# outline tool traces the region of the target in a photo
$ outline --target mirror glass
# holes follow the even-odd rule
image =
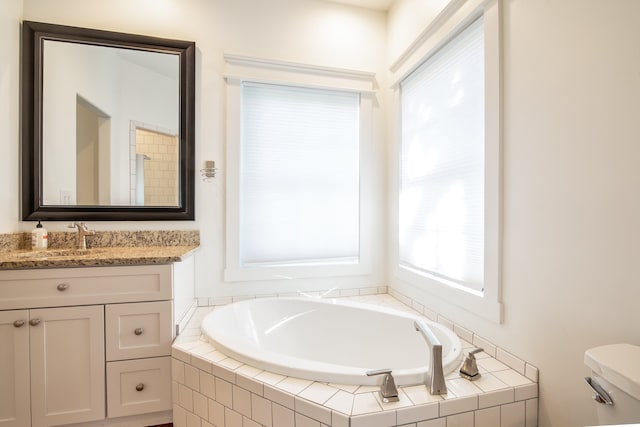
[[[23,219],[141,219],[193,219],[193,199],[194,161],[193,150],[194,62],[194,43],[24,21],[23,26],[23,60],[23,99],[28,99],[29,109],[23,112],[23,173]]]
[[[43,46],[43,99],[42,104],[43,124],[42,129],[43,151],[43,205],[114,205],[179,206],[178,200],[179,58],[176,54],[143,51],[49,40],[45,40]]]

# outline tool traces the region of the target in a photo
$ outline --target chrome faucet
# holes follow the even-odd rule
[[[414,328],[421,333],[425,340],[429,348],[430,354],[430,377],[428,382],[429,392],[433,395],[447,394],[447,390],[444,376],[442,360],[442,346],[439,340],[425,322],[421,318],[414,321]]]
[[[80,250],[87,250],[86,243],[86,236],[94,235],[96,231],[89,230],[85,223],[80,223],[72,222],[67,228],[77,228],[76,243],[76,248]]]

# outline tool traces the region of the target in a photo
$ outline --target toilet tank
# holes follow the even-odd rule
[[[597,403],[598,423],[604,425],[627,423],[640,423],[640,346],[628,344],[614,344],[592,348],[586,351],[584,357],[584,363],[592,370],[592,376],[585,379],[592,389],[594,399]]]

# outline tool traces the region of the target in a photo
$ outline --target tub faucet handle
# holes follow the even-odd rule
[[[377,370],[371,370],[366,372],[367,376],[384,375],[382,385],[379,392],[381,398],[384,403],[395,402],[399,402],[398,392],[393,376],[391,375],[392,371],[391,369],[381,369]]]
[[[467,379],[471,381],[478,379],[481,375],[478,369],[476,359],[474,355],[483,351],[483,348],[476,348],[468,353],[461,367],[459,372],[461,377]]]

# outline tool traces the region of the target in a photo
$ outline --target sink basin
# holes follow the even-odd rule
[[[16,253],[14,258],[29,259],[43,259],[59,257],[77,257],[90,256],[105,252],[105,249],[99,248],[89,249],[84,250],[76,249],[54,249],[39,251],[32,251]]]

